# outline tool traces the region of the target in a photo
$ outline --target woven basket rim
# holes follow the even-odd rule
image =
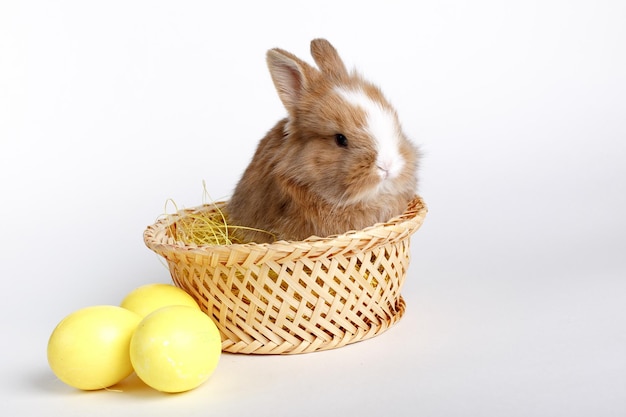
[[[188,244],[175,240],[167,235],[166,231],[171,224],[183,218],[187,214],[211,209],[218,205],[225,205],[226,201],[221,201],[180,210],[173,214],[167,215],[147,227],[144,232],[144,241],[147,247],[159,254],[167,258],[169,254],[175,253],[179,254],[183,253],[196,256],[207,256],[218,257],[221,262],[231,259],[233,252],[254,253],[266,260],[268,252],[272,254],[271,258],[283,258],[295,252],[311,258],[318,256],[330,257],[337,253],[343,253],[362,250],[364,246],[370,248],[393,241],[404,239],[417,231],[423,222],[428,210],[423,200],[419,195],[415,195],[403,213],[385,222],[375,224],[360,230],[353,230],[341,234],[325,237],[314,236],[298,241],[290,241],[282,240],[270,243],[236,243],[228,245],[204,245]]]

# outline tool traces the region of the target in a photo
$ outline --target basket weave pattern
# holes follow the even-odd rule
[[[383,332],[400,319],[405,311],[405,303],[400,293],[409,264],[410,252],[410,236],[421,226],[427,210],[421,198],[416,197],[404,213],[388,222],[329,238],[312,238],[301,241],[204,246],[190,245],[175,241],[169,234],[170,226],[188,213],[224,207],[224,202],[181,211],[148,227],[143,235],[147,246],[167,260],[174,283],[194,297],[203,311],[213,318],[221,333],[223,351],[235,353],[273,354],[303,353],[335,348],[373,337]]]

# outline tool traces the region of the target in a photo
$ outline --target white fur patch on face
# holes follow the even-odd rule
[[[371,98],[360,89],[354,89],[336,88],[337,93],[352,105],[361,108],[366,114],[367,125],[366,127],[367,133],[371,136],[374,141],[377,153],[376,165],[381,180],[393,179],[398,176],[401,172],[405,162],[399,150],[400,137],[399,136],[399,128],[395,117],[392,111],[378,103]]]

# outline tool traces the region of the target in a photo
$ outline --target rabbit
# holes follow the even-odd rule
[[[384,222],[402,213],[416,193],[419,150],[403,133],[396,112],[377,86],[367,81],[356,71],[348,72],[336,49],[326,39],[311,40],[311,54],[318,68],[312,66],[287,51],[277,48],[268,51],[266,58],[270,74],[279,97],[289,115],[277,123],[260,142],[251,161],[238,182],[226,208],[231,224],[270,232],[274,237],[257,230],[241,230],[242,238],[248,242],[263,243],[278,240],[295,241],[313,237],[329,237]]]

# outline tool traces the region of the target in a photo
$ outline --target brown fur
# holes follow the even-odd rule
[[[227,208],[232,223],[272,232],[280,239],[299,240],[315,235],[322,237],[362,228],[387,220],[403,211],[415,192],[418,155],[416,148],[406,139],[397,124],[400,137],[400,152],[405,162],[402,172],[387,188],[378,189],[380,181],[375,165],[376,151],[373,140],[365,130],[365,113],[361,108],[348,105],[333,89],[337,86],[358,87],[379,105],[396,114],[378,88],[364,80],[357,73],[348,73],[333,46],[322,38],[311,42],[311,52],[319,68],[314,68],[288,52],[278,49],[268,50],[267,61],[277,91],[288,112],[288,117],[278,122],[260,142],[253,158],[238,184]],[[267,234],[250,232],[244,238],[258,243],[267,241]],[[349,137],[349,146],[343,149],[334,142],[337,132]]]

